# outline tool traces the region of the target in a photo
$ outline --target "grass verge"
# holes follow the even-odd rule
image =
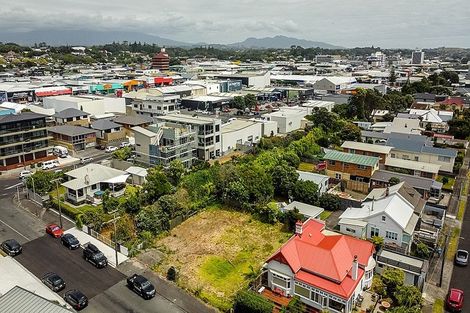
[[[436,299],[433,306],[433,313],[444,313],[444,301],[441,299]]]
[[[320,214],[319,218],[324,221],[334,212],[326,210],[325,210]]]
[[[308,172],[313,172],[315,169],[316,168],[314,164],[311,163],[301,162],[298,167],[298,170]]]
[[[460,234],[460,228],[456,227],[454,227],[451,232],[450,237],[447,248],[446,256],[447,260],[452,261],[457,250],[459,242]]]

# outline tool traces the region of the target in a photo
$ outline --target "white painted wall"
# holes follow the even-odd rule
[[[451,172],[449,173],[453,172],[453,167],[455,162],[455,158],[451,158],[450,162],[447,162],[439,161],[439,157],[437,155],[433,155],[424,153],[416,153],[394,149],[392,149],[390,155],[394,154],[395,158],[404,159],[405,159],[404,156],[408,156],[408,159],[411,160],[416,161],[414,157],[418,157],[417,161],[422,162],[433,164],[441,165],[440,171]]]
[[[248,126],[235,131],[225,132],[223,131],[224,125],[222,125],[222,152],[224,153],[228,151],[236,148],[237,142],[241,143],[245,143],[249,141],[249,137],[251,136],[251,143],[258,143],[262,136],[262,125],[259,123],[246,122]],[[225,127],[229,125],[225,123]]]

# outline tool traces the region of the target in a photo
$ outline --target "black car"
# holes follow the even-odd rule
[[[103,268],[107,266],[107,259],[101,251],[94,245],[90,243],[89,243],[84,246],[83,256],[85,260],[93,264],[94,265],[98,268]]]
[[[67,233],[68,234],[64,234],[61,238],[61,243],[66,247],[72,250],[77,249],[80,247],[80,244],[77,238],[71,234]]]
[[[76,310],[80,310],[84,308],[88,305],[88,298],[81,292],[77,290],[70,290],[66,292],[64,296],[64,300],[69,304]]]
[[[138,294],[145,299],[150,299],[154,297],[156,293],[155,287],[144,277],[140,275],[136,274],[135,274],[130,277],[127,278],[127,284],[128,288],[129,288]]]
[[[49,287],[52,291],[57,292],[58,292],[64,289],[66,285],[64,280],[58,275],[54,273],[47,273],[47,274],[43,276],[42,281],[45,285]]]
[[[15,256],[21,253],[22,251],[22,246],[14,239],[9,239],[1,243],[1,248],[4,252],[10,256]]]

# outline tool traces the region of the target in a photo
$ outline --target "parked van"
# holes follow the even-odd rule
[[[46,170],[54,168],[58,166],[58,162],[55,160],[48,160],[50,161],[46,161],[42,163],[42,170]]]
[[[53,149],[53,154],[61,158],[66,158],[68,156],[68,152],[67,148],[66,148],[62,146],[55,146]]]

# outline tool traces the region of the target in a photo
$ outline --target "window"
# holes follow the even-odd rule
[[[220,137],[221,136],[217,135],[215,140],[217,144],[219,141],[220,143]]]
[[[329,159],[328,164],[334,166],[336,163],[336,161],[334,160],[330,160]]]
[[[397,156],[393,153],[391,153],[391,158],[395,158]]]
[[[415,156],[414,159],[415,161],[419,161],[419,156]]]
[[[335,176],[335,178],[339,180],[342,179],[342,175],[340,173],[336,173]]]
[[[310,299],[314,302],[320,304],[321,302],[321,295],[318,293],[312,290]]]
[[[386,231],[386,236],[384,236],[388,239],[395,240],[395,241],[398,240],[398,234],[394,232],[388,231]]]
[[[329,307],[337,311],[342,312],[345,307],[345,304],[332,299],[330,299],[329,302]]]
[[[450,157],[442,156],[438,156],[438,161],[443,162],[449,163],[451,160],[451,158]]]
[[[215,131],[218,132],[220,131],[220,125],[217,124],[215,127]]]
[[[370,233],[371,237],[378,236],[379,236],[379,229],[376,227],[371,227],[371,231]]]
[[[92,190],[95,190],[97,188],[97,184],[93,184],[91,187]]]
[[[356,233],[356,230],[352,229],[353,228],[346,227],[346,231],[352,233]]]
[[[286,289],[290,289],[290,279],[273,273],[272,276],[273,276],[272,281],[272,283],[278,286]]]
[[[358,165],[358,167],[357,165],[358,169],[365,170],[366,168],[366,166],[364,165]]]
[[[381,218],[384,223],[386,220],[386,216],[382,216]]]
[[[354,154],[355,154],[355,149],[349,149],[349,153]]]
[[[300,286],[296,284],[295,287],[295,294],[306,298],[310,298],[310,290],[301,286]]]

